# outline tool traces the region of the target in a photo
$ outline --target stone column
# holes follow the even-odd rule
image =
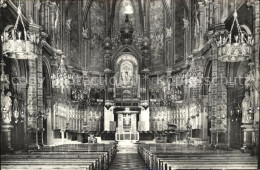
[[[34,13],[32,14],[34,14],[33,19],[34,17],[34,22],[37,24],[39,24],[39,17],[40,19],[39,15],[39,11],[41,7],[41,4],[40,0],[35,0],[34,3],[34,8],[33,9]]]
[[[55,27],[55,21],[56,9],[57,11],[56,7],[56,3],[54,2],[50,2],[50,23],[52,27],[51,26],[51,30],[49,34],[52,36],[50,36],[51,38],[50,45],[53,47],[58,47],[56,46],[56,42],[55,37],[56,39],[55,33],[55,29],[58,29],[56,28]],[[58,21],[56,17],[57,23]]]
[[[199,18],[200,22],[200,30],[201,28],[200,35],[201,33],[200,38],[200,42],[199,40],[200,44],[199,49],[203,46],[203,35],[205,34],[207,26],[206,23],[206,9],[205,4],[204,6],[202,2],[198,2],[199,6],[199,10],[200,16]]]
[[[176,5],[176,1],[174,0],[172,2],[171,8],[172,14],[171,12],[172,17],[170,18],[172,18],[171,25],[172,31],[171,44],[171,48],[172,50],[170,51],[172,56],[169,61],[170,64],[169,65],[173,66],[175,63],[175,52],[176,54],[175,47],[175,24],[176,20],[175,22]]]
[[[260,119],[259,121],[260,108],[259,110],[260,104],[260,100],[259,102],[260,94],[260,70],[259,57],[260,49],[259,45],[260,41],[260,34],[259,36],[260,30],[260,8],[260,4],[259,0],[249,0],[248,5],[253,8],[253,20],[254,25],[252,26],[254,27],[253,34],[254,32],[253,37],[255,41],[254,48],[254,58],[253,56],[255,67],[254,65],[255,77],[255,86],[253,94],[254,96],[254,109],[253,107],[254,115],[254,120],[253,125],[254,129],[252,132],[252,143],[254,147],[253,150],[259,153],[259,127],[260,129],[259,125]],[[258,165],[258,168],[260,168],[260,162]]]
[[[51,109],[52,103],[52,97],[50,96],[46,96],[47,104],[46,114],[48,115],[47,118],[47,127],[46,131],[47,135],[47,145],[51,145],[55,144],[53,142],[54,136],[53,129],[53,125],[52,121],[54,121],[53,118],[53,113]]]
[[[212,114],[211,116],[213,117],[211,126],[210,131],[211,129],[211,144],[213,147],[217,147],[219,145],[219,141],[218,141],[220,133],[225,133],[225,139],[227,139],[226,130],[227,132],[226,124],[227,126],[227,105],[226,107],[227,99],[227,91],[226,86],[224,81],[226,77],[226,63],[224,63],[218,60],[217,48],[214,44],[212,47],[212,54],[213,58],[212,65],[212,79],[211,94],[212,101],[211,99],[212,110]],[[223,142],[222,145],[224,144]]]
[[[260,3],[259,1],[255,1],[254,4],[254,30],[255,48],[255,52],[254,56],[255,60],[255,80],[255,87],[258,89],[255,89],[254,94],[255,98],[255,102],[254,103],[255,107],[254,112],[255,110],[254,119],[254,124],[259,123],[259,116],[260,112],[259,108],[260,104],[259,98],[260,90],[260,68],[259,59],[260,51],[259,47],[260,39],[260,15]]]
[[[7,92],[7,93],[4,91],[9,89],[9,81],[6,75],[5,76],[4,68],[5,64],[3,60],[1,62],[1,85],[0,89],[1,95],[1,145],[2,153],[6,153],[11,151],[13,150],[12,146],[11,137],[11,129],[13,129],[13,126],[11,125],[12,109],[12,105],[11,92]],[[2,48],[0,47],[1,48],[1,52],[0,55],[2,55]],[[1,5],[0,7],[0,15],[1,13]]]
[[[251,124],[244,124],[240,127],[243,129],[243,146],[240,150],[243,152],[251,152],[252,148],[252,131],[254,131],[253,125]]]
[[[42,112],[42,63],[41,48],[37,45],[33,54],[37,56],[37,59],[32,59],[28,60],[28,66],[29,72],[28,83],[27,106],[27,146],[29,149],[38,148],[38,131],[40,130],[38,127],[39,124],[43,125],[42,124],[41,120],[37,120],[38,117]],[[30,22],[29,29],[31,33],[40,35],[42,28],[38,25],[31,23]],[[39,103],[38,101],[39,98]]]

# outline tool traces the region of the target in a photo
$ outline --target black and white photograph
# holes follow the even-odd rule
[[[208,170],[260,170],[259,128],[260,94],[260,0],[0,0],[0,44],[1,140],[1,159],[0,170],[7,170],[185,170],[203,169]]]

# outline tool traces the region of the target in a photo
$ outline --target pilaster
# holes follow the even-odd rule
[[[40,51],[35,51],[35,55],[37,55],[37,59],[33,60],[28,60],[28,64],[29,74],[28,79],[27,110],[27,117],[28,115],[27,124],[27,147],[30,148],[38,148],[38,133],[39,129],[38,125],[42,125],[42,121],[38,119],[38,117],[41,113],[43,109],[42,106],[42,62],[41,49],[38,50]],[[40,35],[41,31],[42,30],[40,26],[32,23],[30,23],[29,27],[29,31],[36,34]]]
[[[218,60],[217,49],[217,48],[214,44],[212,47],[213,62],[212,60],[212,72],[211,93],[211,106],[212,110],[211,121],[211,129],[210,127],[211,133],[211,144],[213,147],[217,147],[220,145],[219,140],[220,135],[225,135],[225,139],[227,138],[226,134],[227,128],[227,91],[226,86],[224,80],[226,80],[226,63],[224,63]],[[221,141],[222,146],[226,141]]]

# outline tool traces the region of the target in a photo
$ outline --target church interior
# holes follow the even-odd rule
[[[185,169],[260,169],[259,156],[260,69],[259,65],[260,7],[260,0],[0,0],[1,110],[1,169],[87,169],[94,170],[149,169],[162,170]]]

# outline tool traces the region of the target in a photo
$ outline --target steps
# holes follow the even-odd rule
[[[134,143],[136,142],[128,141],[119,141],[117,145],[118,154],[119,153],[138,153],[138,144]]]

